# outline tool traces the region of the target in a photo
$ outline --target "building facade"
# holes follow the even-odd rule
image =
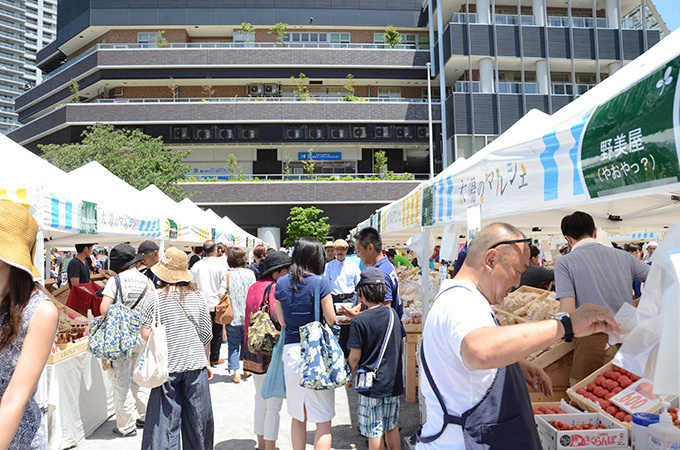
[[[42,81],[42,71],[36,67],[36,55],[38,51],[54,40],[56,36],[57,14],[57,0],[1,0],[0,5],[0,133],[6,133],[20,126],[19,120],[14,108],[15,98]]]
[[[441,116],[445,125],[443,158],[446,166],[459,157],[469,157],[506,130],[531,109],[538,109],[548,114],[554,113],[654,45],[669,31],[650,0],[431,0],[427,6],[432,40],[437,42],[432,51],[433,65],[438,84],[446,89],[446,99],[441,106]]]
[[[429,176],[429,132],[426,64],[430,59],[429,36],[421,3],[415,0],[401,0],[380,2],[351,0],[343,1],[174,1],[163,7],[154,1],[103,1],[61,0],[57,40],[38,54],[38,64],[46,73],[44,82],[20,97],[16,105],[20,120],[27,125],[9,136],[34,151],[40,143],[77,142],[86,126],[99,122],[125,127],[138,127],[148,134],[162,137],[168,148],[192,151],[186,162],[193,170],[187,174],[198,179],[230,177],[226,164],[235,158],[246,177],[271,178],[295,177],[305,173],[305,161],[312,157],[316,175],[374,174],[374,152],[381,150],[386,153],[389,171]],[[391,24],[400,32],[400,43],[386,43],[384,33]],[[434,136],[440,136],[439,103],[432,106]],[[270,29],[278,22],[287,24],[286,32],[277,37]],[[77,103],[73,100],[73,80],[79,84]]]

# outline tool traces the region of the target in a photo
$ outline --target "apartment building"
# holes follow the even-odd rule
[[[228,178],[227,163],[234,156],[246,177],[282,178],[304,173],[305,161],[312,157],[316,175],[373,174],[375,151],[386,152],[389,170],[429,176],[429,131],[426,64],[431,60],[426,15],[419,0],[370,1],[366,0],[323,1],[217,0],[159,2],[147,0],[109,2],[102,0],[60,0],[57,40],[38,53],[37,64],[45,73],[43,82],[17,99],[18,117],[25,126],[11,133],[9,137],[35,151],[40,143],[77,142],[86,126],[100,122],[122,127],[136,127],[153,136],[161,136],[169,148],[192,151],[186,162],[194,170],[187,174],[198,178]],[[433,89],[432,118],[435,142],[441,141],[439,89]],[[394,26],[400,34],[401,42],[385,42],[386,27]],[[278,22],[287,24],[286,32],[277,37],[270,29]],[[73,80],[79,85],[75,102]]]
[[[432,49],[433,65],[438,84],[446,90],[446,99],[441,105],[441,117],[444,124],[443,160],[446,166],[459,157],[469,157],[510,127],[529,110],[534,108],[552,114],[650,48],[669,32],[651,0],[431,0],[427,7],[431,33],[430,40],[438,42]]]
[[[56,36],[57,14],[57,0],[0,0],[0,133],[6,133],[20,126],[14,107],[16,97],[42,81],[42,73],[36,66],[36,55],[38,51],[54,40]]]

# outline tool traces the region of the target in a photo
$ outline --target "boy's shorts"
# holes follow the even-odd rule
[[[397,427],[398,414],[399,408],[399,396],[380,398],[373,398],[358,394],[358,422],[360,433],[367,438],[377,438],[382,437],[385,433]]]

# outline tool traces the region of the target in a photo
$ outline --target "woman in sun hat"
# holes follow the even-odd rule
[[[209,366],[206,346],[212,340],[212,324],[203,293],[191,286],[192,274],[188,269],[187,254],[171,246],[151,269],[161,281],[158,293],[160,320],[166,329],[169,379],[162,385],[151,390],[148,402],[142,444],[142,449],[167,449],[172,448],[213,449],[214,422],[208,381],[213,377]],[[145,298],[142,308],[140,333],[144,339],[148,340],[155,313],[155,302]]]
[[[41,424],[41,414],[33,395],[54,341],[58,322],[58,310],[36,281],[42,277],[33,262],[38,224],[24,206],[12,202],[0,201],[0,448],[25,449],[48,449],[47,436]]]

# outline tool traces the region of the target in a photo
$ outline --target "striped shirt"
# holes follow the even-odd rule
[[[212,326],[210,317],[203,294],[198,290],[185,290],[184,299],[180,300],[179,292],[173,287],[158,290],[161,323],[165,325],[168,351],[168,367],[169,373],[178,373],[201,369],[208,365],[204,346],[212,340]],[[147,298],[143,303],[141,315],[141,325],[150,328],[154,321],[155,309],[155,302]]]

